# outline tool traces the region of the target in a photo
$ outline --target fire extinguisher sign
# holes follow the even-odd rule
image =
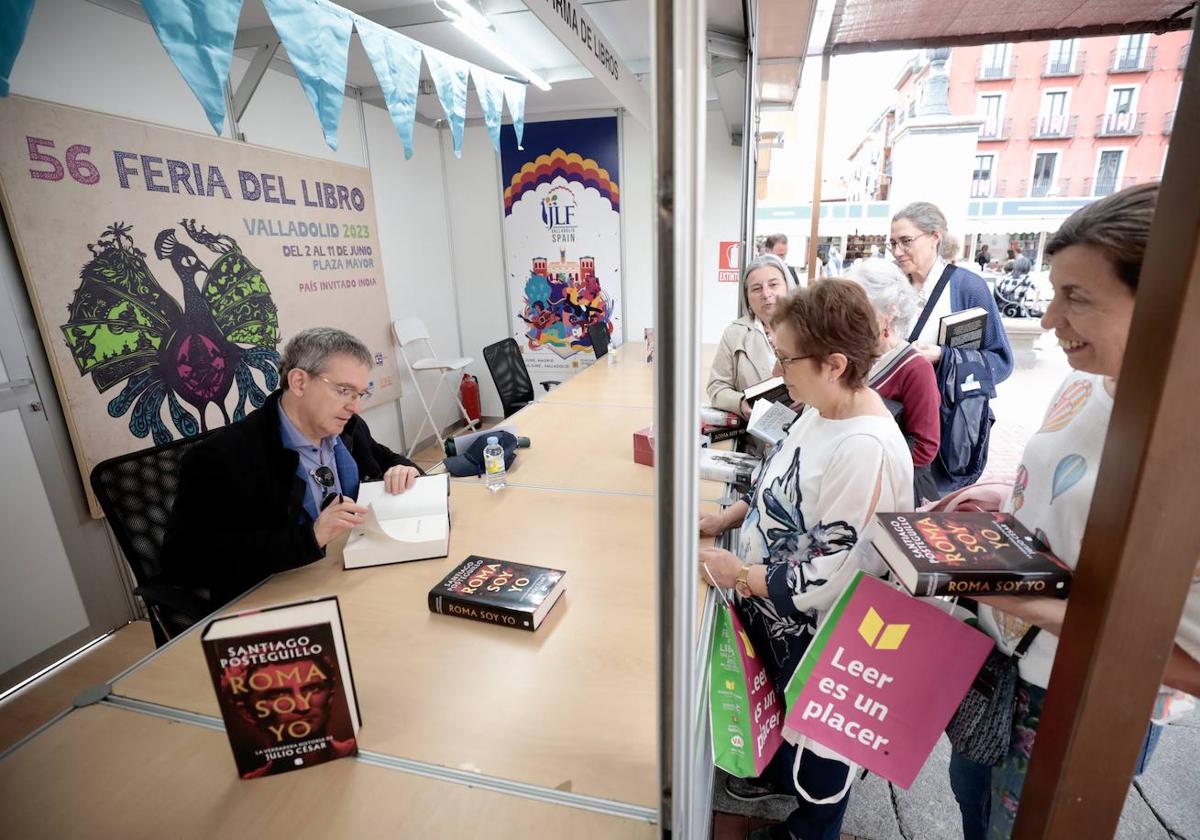
[[[734,241],[721,241],[719,245],[720,251],[719,255],[718,276],[719,282],[738,282],[740,267],[740,242]]]

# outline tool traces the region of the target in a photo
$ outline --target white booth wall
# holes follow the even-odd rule
[[[384,269],[392,318],[414,315],[425,321],[440,356],[469,355],[476,360],[469,370],[480,379],[484,415],[500,416],[501,406],[481,356],[482,346],[509,335],[509,304],[505,298],[499,161],[481,124],[466,127],[461,160],[452,155],[448,130],[414,126],[414,157],[408,161],[386,110],[347,97],[342,111],[337,152],[329,149],[297,78],[269,69],[238,126],[249,143],[371,168]],[[211,135],[211,129],[199,104],[163,50],[148,23],[78,0],[39,0],[12,76],[13,93]],[[638,340],[653,321],[652,265],[653,201],[650,130],[621,114],[621,184],[625,254],[622,296],[626,340]],[[740,149],[731,144],[719,110],[708,111],[706,192],[701,290],[701,340],[714,343],[737,310],[736,284],[716,282],[717,242],[739,237]],[[364,415],[377,439],[396,449],[402,442],[395,405],[370,407]],[[423,413],[403,365],[399,366],[403,395],[400,404],[406,442],[415,434]],[[445,388],[433,411],[440,424],[448,425],[458,417],[451,390]],[[235,89],[249,62],[235,55],[231,76]],[[598,115],[593,112],[528,116],[529,121]]]

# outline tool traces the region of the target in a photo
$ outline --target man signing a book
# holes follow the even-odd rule
[[[217,431],[189,451],[182,461],[179,492],[168,522],[162,555],[165,581],[209,589],[211,606],[224,604],[273,573],[305,565],[323,556],[328,543],[364,521],[366,509],[355,503],[361,482],[383,480],[388,493],[404,493],[422,472],[412,462],[374,440],[359,413],[370,396],[372,357],[366,346],[354,336],[332,327],[307,328],[288,340],[280,360],[280,387],[257,409],[239,421]]]

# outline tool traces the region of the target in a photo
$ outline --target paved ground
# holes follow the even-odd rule
[[[1200,840],[1200,709],[1185,720],[1166,727],[1148,770],[1131,788],[1116,837],[1120,840]],[[847,834],[870,840],[955,840],[962,837],[958,811],[948,784],[949,745],[944,736],[917,780],[907,792],[873,775],[855,785],[843,830]],[[1070,367],[1049,333],[1038,341],[1034,364],[1019,369],[1001,386],[992,406],[997,418],[992,434],[987,475],[1014,476],[1026,441],[1039,428],[1045,409]],[[791,810],[785,799],[751,807],[725,796],[720,778],[714,793],[714,810],[781,819]]]

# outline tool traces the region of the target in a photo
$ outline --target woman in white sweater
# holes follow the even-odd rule
[[[786,268],[778,257],[769,254],[760,256],[748,262],[743,271],[741,290],[748,313],[732,322],[725,330],[713,362],[706,390],[711,406],[748,417],[750,410],[744,398],[744,390],[771,377],[776,360],[771,322],[777,303],[787,292]]]
[[[879,395],[866,384],[879,341],[877,318],[862,288],[849,280],[825,279],[781,300],[774,318],[777,373],[783,376],[792,399],[807,405],[781,442],[770,450],[749,494],[723,511],[700,519],[701,534],[709,536],[740,525],[737,553],[715,548],[701,551],[701,578],[736,591],[736,606],[754,645],[776,685],[785,686],[812,638],[821,615],[832,605],[858,568],[881,572],[867,541],[859,541],[876,510],[903,511],[913,510],[912,462],[907,443]],[[727,791],[744,801],[804,789],[813,799],[834,798],[839,801],[818,805],[802,797],[784,825],[759,830],[753,838],[837,838],[848,799],[837,794],[847,787],[849,767],[835,757],[806,752],[798,762],[795,747],[785,743],[762,778],[755,780],[728,779]]]

